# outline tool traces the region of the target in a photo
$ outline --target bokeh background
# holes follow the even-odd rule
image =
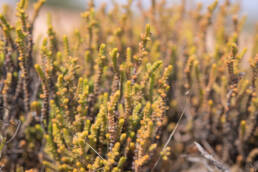
[[[81,10],[85,9],[86,5],[88,0],[47,0],[47,5],[52,6],[58,7],[59,8],[73,9]],[[231,0],[232,2],[237,1],[241,3],[241,9],[243,13],[248,15],[249,16],[249,20],[257,21],[258,19],[258,0]],[[109,7],[112,6],[112,1],[113,1],[117,2],[121,4],[126,3],[127,0],[99,0],[95,0],[97,6],[98,6],[102,3],[106,3]],[[196,3],[201,2],[207,5],[208,4],[214,1],[215,0],[189,0],[190,3]],[[18,1],[16,0],[0,0],[0,5],[4,3],[10,4],[13,5]],[[150,4],[151,0],[141,0],[146,7],[148,7]],[[169,3],[178,3],[181,1],[179,0],[168,0]],[[140,0],[134,0],[134,4],[137,3],[135,2]],[[224,0],[218,0],[222,2]]]
[[[47,0],[47,4],[51,6],[55,6],[61,8],[66,8],[83,10],[84,9],[86,5],[88,0]],[[231,0],[232,2],[237,1],[241,3],[242,5],[242,9],[243,13],[247,14],[254,19],[257,17],[258,13],[258,0]],[[95,0],[96,4],[96,5],[100,5],[102,3],[107,3],[110,7],[112,3],[112,1],[115,1],[122,4],[127,2],[126,1],[128,0]],[[205,4],[208,4],[214,1],[215,0],[190,0],[192,4],[193,3],[196,3],[201,2]],[[17,0],[0,0],[0,4],[6,3],[11,4],[15,4],[16,1],[17,3]],[[141,0],[146,6],[146,7],[150,5],[151,0]],[[178,3],[181,1],[179,0],[170,0],[167,2],[174,3]],[[137,1],[139,0],[134,0],[134,4]],[[222,2],[224,0],[218,0]]]
[[[35,28],[36,32],[34,35],[35,36],[43,35],[47,28],[46,24],[47,18],[47,14],[50,13],[53,19],[53,24],[56,30],[63,34],[68,34],[72,32],[76,28],[78,28],[81,20],[80,13],[86,9],[87,5],[90,0],[46,0],[47,2],[43,9],[40,13],[39,18],[37,19]],[[241,15],[246,15],[247,19],[244,28],[244,32],[251,33],[255,31],[255,26],[258,22],[258,0],[229,0],[232,2],[237,2],[241,4]],[[125,4],[128,0],[94,0],[97,9],[102,3],[106,3],[108,9],[111,9],[114,2],[121,4]],[[195,3],[202,2],[204,5],[204,7],[212,3],[215,0],[186,0],[189,8],[193,7]],[[141,1],[145,8],[149,7],[151,3],[151,0],[137,0],[133,0],[133,7],[137,14],[137,1]],[[7,4],[14,7],[18,0],[0,0],[0,8],[3,4]],[[181,0],[167,0],[168,5],[180,3]],[[219,0],[219,3],[221,3],[225,0]],[[37,0],[31,0],[32,2]]]

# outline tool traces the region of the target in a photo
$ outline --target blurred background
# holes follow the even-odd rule
[[[79,26],[80,22],[80,13],[86,9],[87,5],[90,0],[46,0],[47,2],[40,14],[36,24],[37,31],[36,35],[45,33],[46,29],[46,19],[47,13],[51,13],[53,19],[53,23],[56,28],[61,32],[65,34],[70,32]],[[255,26],[258,22],[258,0],[231,0],[231,2],[239,2],[241,5],[241,15],[247,15],[246,23],[244,29],[245,32],[252,32],[255,30]],[[112,2],[116,2],[120,4],[125,4],[128,0],[95,0],[96,7],[99,7],[102,3],[106,3],[108,9],[112,8]],[[188,6],[200,2],[204,3],[204,7],[212,3],[215,0],[186,0]],[[4,3],[9,5],[14,6],[18,0],[0,0],[0,8]],[[144,7],[148,8],[151,4],[151,0],[141,0]],[[182,0],[167,0],[168,4],[178,3]],[[136,5],[139,0],[133,0],[133,7],[136,11],[137,8]],[[225,1],[223,0],[219,0],[219,4]],[[37,0],[32,0],[30,1],[34,2]],[[69,24],[66,23],[69,21]]]
[[[47,5],[52,6],[54,6],[60,8],[66,8],[82,10],[85,9],[86,5],[88,2],[88,0],[47,0]],[[231,0],[232,2],[237,1],[241,3],[242,5],[242,12],[246,14],[248,14],[249,17],[255,18],[258,14],[258,0]],[[97,6],[98,6],[102,3],[107,3],[110,7],[113,1],[123,4],[127,2],[127,0],[95,0]],[[214,0],[190,0],[192,4],[192,2],[201,2],[207,5],[208,4],[212,3]],[[17,3],[17,0],[0,0],[0,4],[6,3],[11,4],[15,4],[16,1]],[[146,6],[146,7],[150,5],[151,0],[141,0]],[[178,3],[181,1],[179,0],[168,0],[168,2],[174,3]],[[137,1],[139,0],[134,0],[134,5]],[[219,2],[222,2],[224,0],[219,0]],[[32,0],[30,1],[34,1],[36,0]]]

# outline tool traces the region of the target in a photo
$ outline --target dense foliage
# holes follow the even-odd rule
[[[188,8],[184,0],[178,5],[167,5],[166,0],[158,1],[153,0],[150,9],[145,9],[139,0],[138,2],[139,15],[131,8],[133,0],[129,0],[124,6],[114,3],[113,9],[107,10],[105,5],[95,9],[94,1],[90,1],[86,10],[81,16],[83,21],[79,29],[61,39],[53,27],[49,16],[45,39],[39,41],[33,40],[34,23],[45,0],[40,0],[34,4],[34,13],[30,17],[26,11],[30,6],[27,0],[20,0],[17,4],[15,23],[11,22],[13,17],[6,6],[0,16],[0,96],[1,142],[0,146],[1,156],[0,164],[3,171],[23,171],[27,170],[44,171],[110,171],[114,172],[125,171],[182,171],[190,168],[201,172],[201,165],[211,171],[216,168],[221,171],[253,171],[258,170],[258,31],[253,35],[251,44],[243,44],[241,37],[248,36],[242,32],[245,17],[239,15],[239,4],[233,4],[228,0],[220,4],[216,1],[204,10],[201,4]],[[249,58],[249,64],[244,61]],[[199,164],[198,170],[194,168]]]

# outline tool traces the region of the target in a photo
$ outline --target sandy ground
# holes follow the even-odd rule
[[[48,14],[51,14],[52,21],[54,29],[57,33],[60,36],[71,33],[74,29],[78,28],[79,24],[80,25],[81,20],[80,13],[83,11],[69,10],[65,10],[57,8],[42,8],[38,17],[35,23],[34,38],[36,38],[37,39],[40,35],[40,37],[46,35],[47,27],[47,18]]]

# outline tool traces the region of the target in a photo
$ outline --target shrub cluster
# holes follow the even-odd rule
[[[1,158],[0,163],[2,170],[15,172],[28,170],[41,171],[103,171],[107,172],[132,171],[181,171],[192,168],[197,164],[202,164],[209,170],[218,169],[222,171],[255,171],[258,167],[258,38],[258,28],[252,39],[251,45],[243,44],[241,39],[245,17],[241,17],[239,12],[240,6],[227,0],[220,4],[216,1],[203,10],[202,3],[189,9],[184,1],[177,5],[168,5],[165,0],[159,1],[153,0],[149,9],[145,9],[141,1],[137,1],[139,15],[132,8],[133,0],[128,0],[124,7],[116,3],[110,11],[104,5],[95,9],[94,0],[90,1],[85,12],[81,14],[82,22],[81,27],[69,35],[60,37],[52,25],[51,17],[48,18],[46,36],[40,43],[33,40],[34,23],[45,0],[39,0],[35,3],[32,17],[26,12],[29,5],[28,0],[20,0],[17,4],[15,24],[11,22],[11,16],[8,7],[4,8],[0,18],[0,107],[1,131],[0,144]],[[241,63],[249,56],[249,64]]]

